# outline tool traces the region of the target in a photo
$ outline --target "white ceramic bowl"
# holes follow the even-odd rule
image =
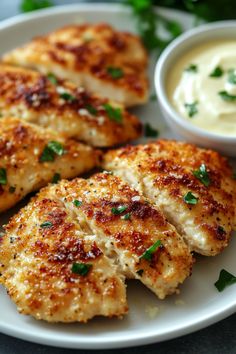
[[[236,21],[222,21],[200,26],[184,33],[171,43],[164,51],[161,55],[157,63],[155,73],[155,87],[161,110],[168,124],[175,132],[186,140],[207,148],[212,148],[230,156],[236,156],[236,137],[229,137],[207,131],[195,126],[183,118],[172,106],[167,96],[166,87],[167,74],[175,64],[176,60],[186,52],[191,51],[191,49],[200,44],[216,39],[236,39]]]

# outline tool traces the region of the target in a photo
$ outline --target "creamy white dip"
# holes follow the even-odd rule
[[[195,125],[206,130],[223,135],[232,136],[236,136],[236,40],[226,40],[222,41],[215,41],[198,46],[187,52],[178,60],[169,73],[166,84],[167,92],[170,102],[183,118]]]

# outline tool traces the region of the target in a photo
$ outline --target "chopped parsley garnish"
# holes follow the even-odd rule
[[[64,154],[65,152],[65,150],[62,144],[56,141],[50,141],[45,147],[39,159],[40,162],[49,162],[54,161],[56,155],[60,156]]]
[[[151,100],[149,101],[157,101],[157,95],[155,93],[151,95],[149,99]]]
[[[95,107],[90,104],[87,104],[85,107],[88,111],[90,114],[95,115],[99,112],[98,111]]]
[[[74,200],[73,203],[76,207],[78,207],[82,205],[82,201],[76,200]]]
[[[235,276],[224,269],[223,268],[220,272],[219,278],[214,285],[216,285],[215,286],[219,292],[221,292],[228,286],[232,285],[236,283],[236,278]]]
[[[21,3],[20,8],[22,12],[28,12],[37,10],[50,7],[54,5],[52,1],[48,0],[22,0]]]
[[[106,103],[102,105],[108,115],[109,119],[114,121],[118,123],[121,123],[122,121],[122,112],[121,108],[117,107],[117,108],[111,106],[110,104]]]
[[[159,133],[157,129],[153,128],[149,123],[146,123],[144,126],[144,131],[145,137],[151,137],[155,138],[158,137]]]
[[[184,71],[193,73],[197,73],[198,71],[198,66],[195,64],[190,64],[187,68],[186,67]]]
[[[184,105],[187,111],[189,117],[191,118],[198,113],[197,104],[199,103],[196,101],[192,103],[185,103]]]
[[[9,189],[9,193],[13,194],[15,192],[16,188],[15,186],[10,186]]]
[[[55,173],[52,179],[52,183],[55,184],[57,184],[60,179],[61,179],[61,175],[59,173]]]
[[[215,67],[215,69],[210,73],[209,77],[213,78],[217,78],[222,76],[224,73],[223,69],[219,66]]]
[[[46,221],[39,226],[42,228],[50,228],[54,225],[49,221]]]
[[[67,92],[62,92],[61,94],[60,92],[60,97],[66,101],[71,102],[73,102],[77,100],[77,98],[71,94]]]
[[[150,262],[152,261],[153,254],[157,251],[158,248],[162,246],[162,244],[160,240],[157,241],[143,253],[140,257],[140,259],[144,259]]]
[[[201,164],[201,165],[198,170],[193,171],[193,175],[204,185],[207,187],[209,186],[211,182],[210,179],[208,172],[207,172],[205,164]]]
[[[236,101],[236,95],[232,95],[230,94],[226,91],[222,91],[218,92],[219,96],[225,101],[230,102]]]
[[[107,73],[114,79],[119,79],[123,77],[124,75],[124,73],[122,69],[117,67],[113,67],[109,66],[108,68],[107,66]]]
[[[128,213],[126,214],[122,216],[121,215],[121,219],[125,220],[129,220],[131,216],[131,213]]]
[[[142,275],[144,271],[145,270],[141,269],[136,272],[139,276],[143,276]]]
[[[198,202],[198,198],[191,193],[193,192],[188,192],[184,195],[183,199],[187,204],[196,205]]]
[[[234,85],[236,85],[236,70],[234,69],[230,69],[228,72],[228,82]]]
[[[53,73],[48,73],[47,77],[50,82],[54,85],[57,85],[58,83],[58,81],[56,77]]]
[[[117,207],[112,207],[111,211],[114,215],[118,215],[122,214],[125,210],[127,210],[128,207],[123,205],[121,205]]]
[[[82,276],[86,276],[92,267],[92,264],[78,263],[73,263],[72,268],[71,267],[72,273],[74,273]]]
[[[2,185],[6,185],[7,183],[7,173],[5,168],[0,168],[0,184]]]

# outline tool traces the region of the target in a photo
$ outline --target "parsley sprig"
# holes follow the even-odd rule
[[[157,14],[154,8],[152,0],[124,0],[124,2],[131,7],[133,14],[136,19],[137,27],[139,33],[148,51],[158,50],[159,51],[164,49],[170,42],[172,40],[182,33],[182,29],[180,23],[176,21],[167,19],[159,14]],[[168,38],[160,36],[159,30],[164,28]]]

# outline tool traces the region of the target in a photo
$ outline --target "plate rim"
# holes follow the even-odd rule
[[[0,331],[4,334],[31,342],[64,348],[83,349],[109,349],[122,348],[149,344],[172,339],[180,336],[185,335],[204,328],[225,318],[236,312],[236,297],[235,300],[221,308],[211,312],[210,317],[207,313],[194,320],[192,320],[179,328],[173,328],[171,331],[160,334],[149,331],[141,334],[137,337],[137,333],[130,333],[125,337],[115,338],[115,342],[113,337],[107,338],[105,341],[101,338],[94,337],[92,343],[90,338],[81,338],[77,341],[68,337],[66,338],[58,336],[57,338],[49,333],[47,336],[43,335],[30,334],[30,335],[20,328],[17,329],[9,325],[2,326],[0,322]],[[16,26],[24,22],[30,21],[64,13],[69,13],[81,11],[93,12],[95,11],[99,13],[106,12],[117,13],[115,12],[131,13],[130,9],[124,5],[100,2],[102,3],[85,3],[61,5],[24,14],[20,14],[4,20],[0,22],[0,31]],[[189,16],[182,11],[165,8],[159,8],[162,13],[180,13],[186,16]]]

